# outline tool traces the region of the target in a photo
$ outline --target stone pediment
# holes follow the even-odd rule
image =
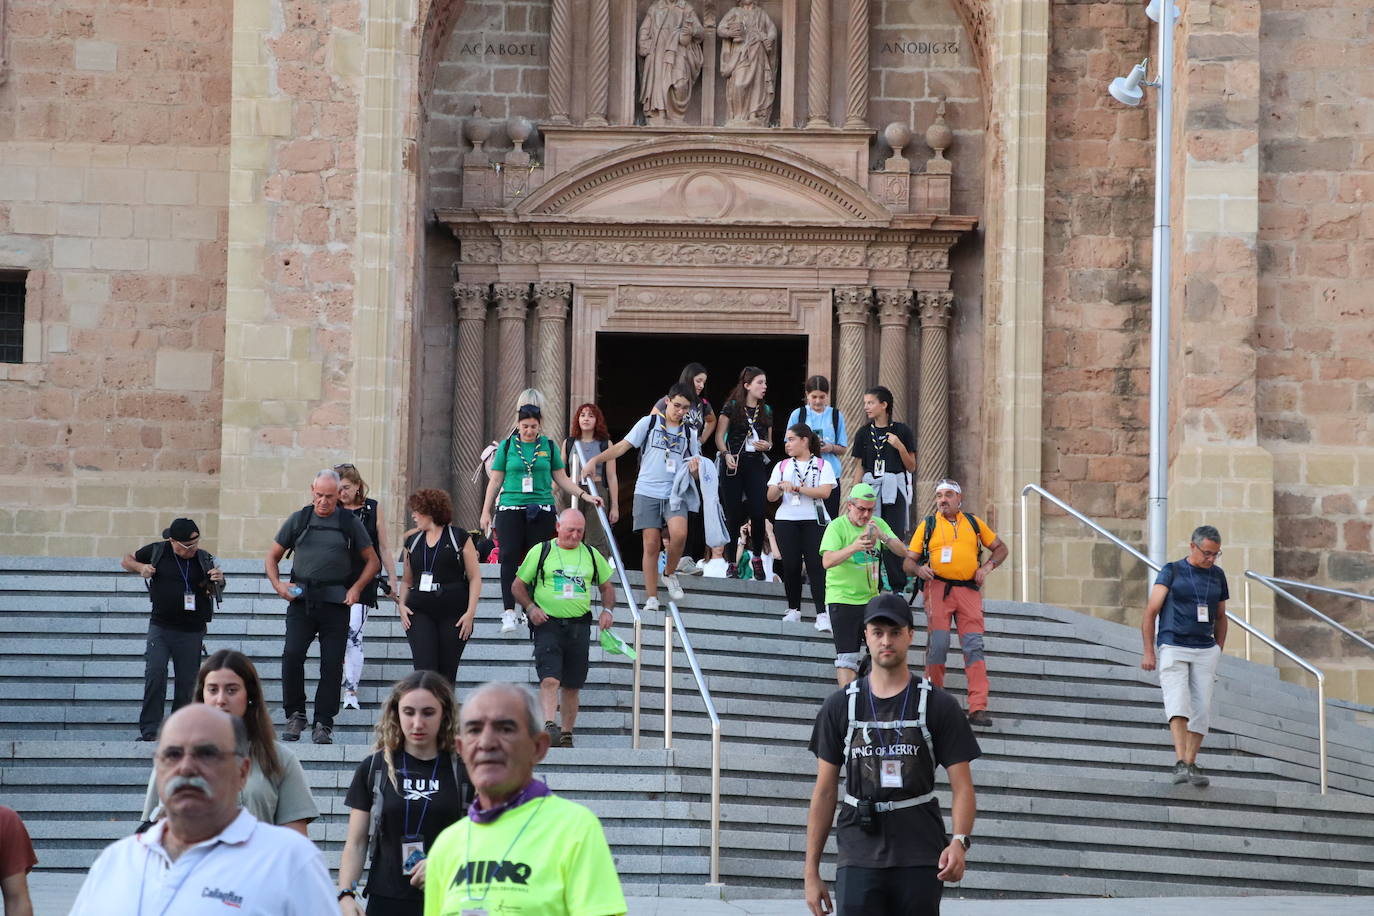
[[[579,222],[736,223],[811,226],[884,226],[893,215],[861,186],[820,162],[771,144],[736,140],[712,135],[687,138],[657,138],[596,156],[551,179],[517,206],[518,218],[536,221],[548,218],[574,219]]]

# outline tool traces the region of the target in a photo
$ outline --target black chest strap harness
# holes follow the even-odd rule
[[[855,731],[863,731],[863,745],[872,745],[870,730],[893,730],[898,732],[907,728],[919,728],[932,761],[934,761],[935,745],[926,723],[927,700],[933,685],[928,678],[923,677],[918,683],[919,696],[916,718],[886,721],[870,721],[858,720],[856,712],[862,679],[852,680],[846,689],[848,704],[848,719],[844,747],[844,758],[848,772],[854,766],[850,754]],[[936,792],[932,790],[916,797],[894,801],[873,802],[876,811],[882,813],[923,805],[936,798]],[[847,775],[845,790],[841,798],[843,803],[856,808],[861,800],[848,792],[849,779]]]

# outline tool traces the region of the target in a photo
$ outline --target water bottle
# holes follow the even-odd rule
[[[299,585],[293,584],[288,587],[288,592],[291,597],[294,598],[300,597],[303,593],[303,589]]]

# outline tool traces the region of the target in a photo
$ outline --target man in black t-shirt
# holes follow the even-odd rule
[[[208,621],[212,618],[217,590],[222,588],[225,578],[209,553],[199,549],[200,532],[194,520],[179,517],[162,533],[164,540],[146,545],[121,559],[122,569],[140,574],[146,580],[152,606],[145,654],[144,693],[139,722],[139,741],[155,741],[165,708],[168,660],[172,662],[174,674],[173,712],[191,702]]]
[[[807,902],[814,916],[832,912],[831,897],[818,869],[837,803],[841,804],[837,827],[838,861],[835,900],[838,916],[917,916],[938,913],[944,882],[962,879],[977,804],[969,764],[982,753],[957,701],[945,691],[911,675],[907,659],[914,632],[910,608],[900,596],[887,592],[872,599],[865,608],[865,636],[873,663],[872,673],[827,697],[818,715],[809,745],[819,764],[809,812],[804,876]],[[953,839],[947,841],[942,813],[934,792],[936,764],[945,767],[952,792]]]

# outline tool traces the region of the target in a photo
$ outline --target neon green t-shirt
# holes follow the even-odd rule
[[[884,547],[876,543],[872,550],[857,552],[845,562],[829,568],[826,572],[825,594],[827,602],[858,605],[865,604],[878,593],[880,577],[879,557]],[[855,526],[844,513],[826,527],[820,546],[822,555],[827,551],[847,548],[862,535],[866,527]],[[883,543],[894,537],[894,533],[885,521],[875,515],[871,521],[877,528]]]
[[[489,824],[479,825],[466,818],[445,829],[435,841],[426,866],[424,916],[458,916],[470,912],[519,916],[620,916],[628,911],[614,862],[600,823],[587,807],[556,796],[545,796],[511,810]]]
[[[583,542],[573,549],[563,549],[553,540],[544,563],[542,580],[538,575],[543,543],[535,545],[526,555],[517,571],[517,577],[531,587],[535,604],[552,617],[575,618],[587,614],[590,609],[592,588],[605,582],[610,576],[609,564],[598,551]]]
[[[525,443],[517,436],[509,437],[500,444],[494,457],[493,470],[506,473],[498,498],[498,506],[554,505],[552,472],[564,468],[561,452],[548,437],[542,435],[533,443]]]

